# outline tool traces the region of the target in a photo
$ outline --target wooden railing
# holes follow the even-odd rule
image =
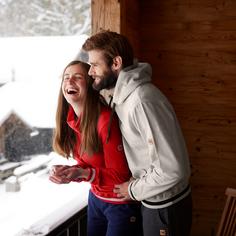
[[[85,207],[62,224],[56,228],[51,232],[46,236],[85,236],[87,235],[86,231],[87,233],[86,227],[87,229],[87,207]]]

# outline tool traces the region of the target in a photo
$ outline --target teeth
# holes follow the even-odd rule
[[[73,94],[77,92],[76,90],[72,89],[67,89],[67,93],[69,94]]]

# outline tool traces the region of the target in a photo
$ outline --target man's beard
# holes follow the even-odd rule
[[[100,80],[99,83],[94,82],[93,85],[92,85],[95,90],[99,91],[103,89],[109,89],[114,87],[117,81],[117,77],[115,73],[111,70],[110,70],[102,76],[100,76]]]

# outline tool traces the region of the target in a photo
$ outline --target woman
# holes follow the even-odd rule
[[[109,236],[140,235],[142,231],[141,228],[141,217],[139,203],[132,201],[125,201],[118,197],[113,191],[115,185],[129,180],[131,176],[126,160],[124,152],[117,118],[107,106],[103,102],[98,92],[92,88],[93,79],[88,75],[89,65],[80,61],[72,61],[64,70],[61,87],[59,95],[56,119],[56,126],[53,146],[55,151],[59,154],[67,158],[71,156],[76,159],[78,164],[74,166],[54,166],[51,171],[50,180],[59,184],[74,181],[89,181],[91,184],[88,203],[88,236]]]

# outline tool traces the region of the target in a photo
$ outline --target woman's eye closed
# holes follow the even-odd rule
[[[64,75],[63,78],[63,80],[68,80],[70,78],[69,75]]]
[[[74,77],[76,79],[83,79],[83,76],[79,74],[75,74]]]
[[[75,74],[73,75],[64,75],[63,80],[68,80],[72,78],[77,79],[83,79],[83,76],[80,74]]]

